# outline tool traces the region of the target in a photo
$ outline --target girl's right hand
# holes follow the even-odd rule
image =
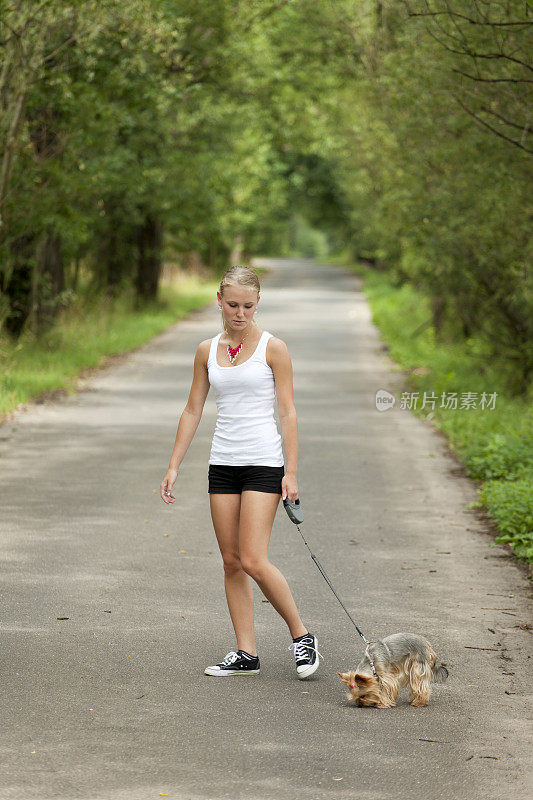
[[[172,488],[177,478],[178,470],[169,468],[160,486],[160,491],[161,499],[167,504],[172,503],[176,500],[172,492]]]

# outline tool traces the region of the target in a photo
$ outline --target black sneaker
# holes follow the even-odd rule
[[[230,651],[221,662],[215,665],[207,667],[203,672],[207,675],[223,676],[234,675],[243,675],[258,674],[260,670],[260,664],[259,659],[242,650]]]
[[[316,637],[312,634],[308,633],[297,641],[291,644],[288,649],[294,648],[294,652],[296,663],[297,675],[300,680],[311,675],[318,669],[319,663],[319,658],[324,658],[318,651],[318,642]]]

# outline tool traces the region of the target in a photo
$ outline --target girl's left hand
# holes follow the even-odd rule
[[[289,473],[284,475],[281,482],[282,488],[282,500],[288,498],[290,502],[295,502],[298,498],[298,487],[297,483],[296,476]]]

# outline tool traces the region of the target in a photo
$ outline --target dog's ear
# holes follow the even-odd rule
[[[349,682],[349,677],[347,673],[342,673],[338,672],[336,673],[340,676],[341,680],[347,683]]]
[[[360,688],[366,687],[373,682],[373,679],[363,674],[356,673],[354,677],[354,681]]]

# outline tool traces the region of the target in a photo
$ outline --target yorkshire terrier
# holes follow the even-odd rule
[[[360,706],[382,708],[390,708],[395,706],[399,690],[407,684],[410,688],[410,704],[414,706],[426,706],[431,695],[430,682],[443,683],[448,676],[448,671],[444,665],[436,666],[436,655],[427,639],[416,634],[408,633],[396,633],[368,645],[363,658],[354,671],[338,674],[343,682],[350,688],[346,696]],[[373,661],[377,677],[373,674],[370,658]]]

